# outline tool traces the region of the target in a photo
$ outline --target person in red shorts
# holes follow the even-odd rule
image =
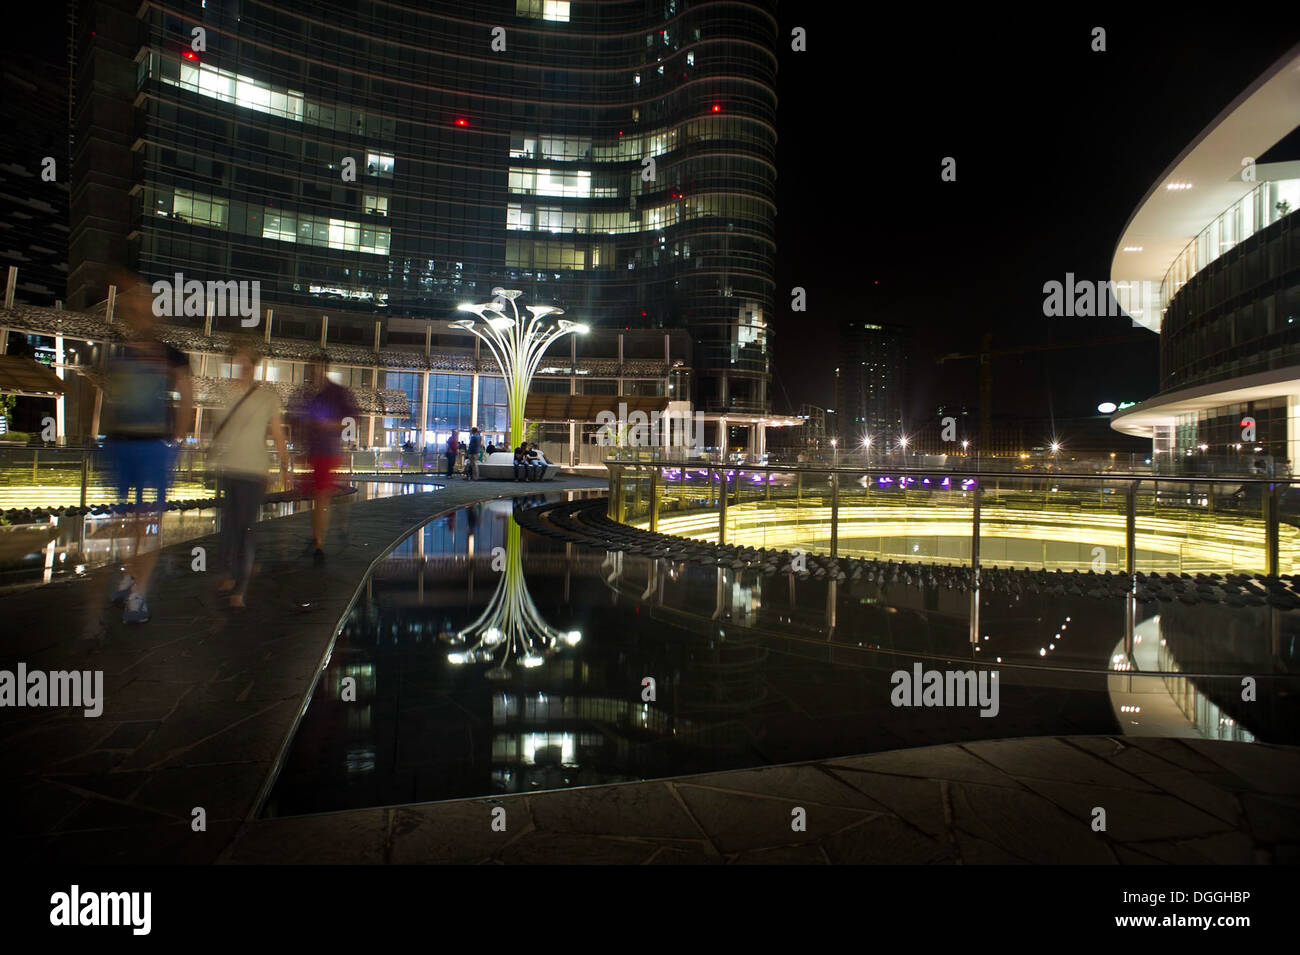
[[[320,564],[324,559],[324,545],[329,526],[330,501],[338,484],[334,473],[341,464],[343,430],[350,424],[354,430],[359,411],[351,391],[328,378],[325,363],[315,365],[317,389],[307,402],[305,410],[305,440],[310,474],[306,483],[306,490],[313,500],[312,529],[315,561]]]

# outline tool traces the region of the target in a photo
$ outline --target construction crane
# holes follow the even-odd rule
[[[936,362],[941,365],[949,361],[977,359],[979,363],[980,387],[980,448],[987,449],[991,444],[992,374],[991,376],[992,358],[1043,351],[1070,349],[1098,346],[1145,343],[1150,341],[1149,337],[1138,337],[1130,336],[1063,343],[1033,344],[994,350],[992,346],[992,332],[985,332],[981,338],[979,349],[976,353],[953,353],[937,357]]]

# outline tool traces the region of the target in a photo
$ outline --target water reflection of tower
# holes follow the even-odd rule
[[[641,756],[658,741],[669,738],[674,728],[671,718],[660,706],[640,702],[634,694],[641,668],[614,665],[602,656],[618,643],[612,640],[596,649],[569,639],[544,621],[531,596],[523,570],[520,528],[511,520],[507,530],[506,570],[487,609],[466,631],[481,635],[474,652],[479,660],[486,654],[512,654],[525,664],[498,678],[491,694],[491,775],[494,789],[511,792],[632,780],[663,772],[662,766],[647,766]],[[573,602],[573,570],[595,569],[596,557],[566,544],[562,553],[544,552],[544,542],[536,538],[540,553],[530,554],[531,569],[561,571],[563,603]],[[499,608],[513,606],[528,608],[514,614],[514,632]],[[501,632],[484,646],[481,636],[494,627]],[[502,673],[496,662],[486,673]],[[475,662],[465,656],[456,656],[463,663]],[[543,587],[541,592],[554,594],[556,589]],[[511,651],[507,645],[512,639],[518,649]],[[545,637],[548,631],[559,635],[559,639]]]
[[[670,621],[693,633],[681,650],[681,660],[671,686],[661,688],[660,700],[681,724],[675,739],[682,745],[727,752],[750,748],[763,737],[754,712],[769,698],[764,669],[769,650],[748,627],[752,624],[762,603],[762,578],[759,574],[722,568],[702,571],[661,560],[626,558],[618,561],[618,571],[609,581],[626,595],[633,592],[654,609],[655,618]],[[685,593],[684,599],[665,602],[665,591],[670,586]],[[711,600],[705,597],[702,574],[711,576]]]

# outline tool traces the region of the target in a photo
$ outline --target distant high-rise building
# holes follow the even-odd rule
[[[904,350],[905,328],[856,319],[842,323],[841,331],[841,362],[836,372],[835,391],[835,429],[842,449],[858,448],[869,437],[872,447],[881,450],[892,450],[903,432],[902,395],[904,384]]]

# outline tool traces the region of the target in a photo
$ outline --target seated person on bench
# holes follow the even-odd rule
[[[535,477],[530,478],[533,480],[541,480],[544,478],[547,465],[547,461],[540,451],[536,444],[526,445],[527,449],[527,463],[530,470],[535,473]]]
[[[526,481],[530,479],[530,464],[527,453],[527,442],[521,444],[514,449],[513,468],[514,480],[518,481],[521,480],[521,468],[523,472],[523,480]]]

